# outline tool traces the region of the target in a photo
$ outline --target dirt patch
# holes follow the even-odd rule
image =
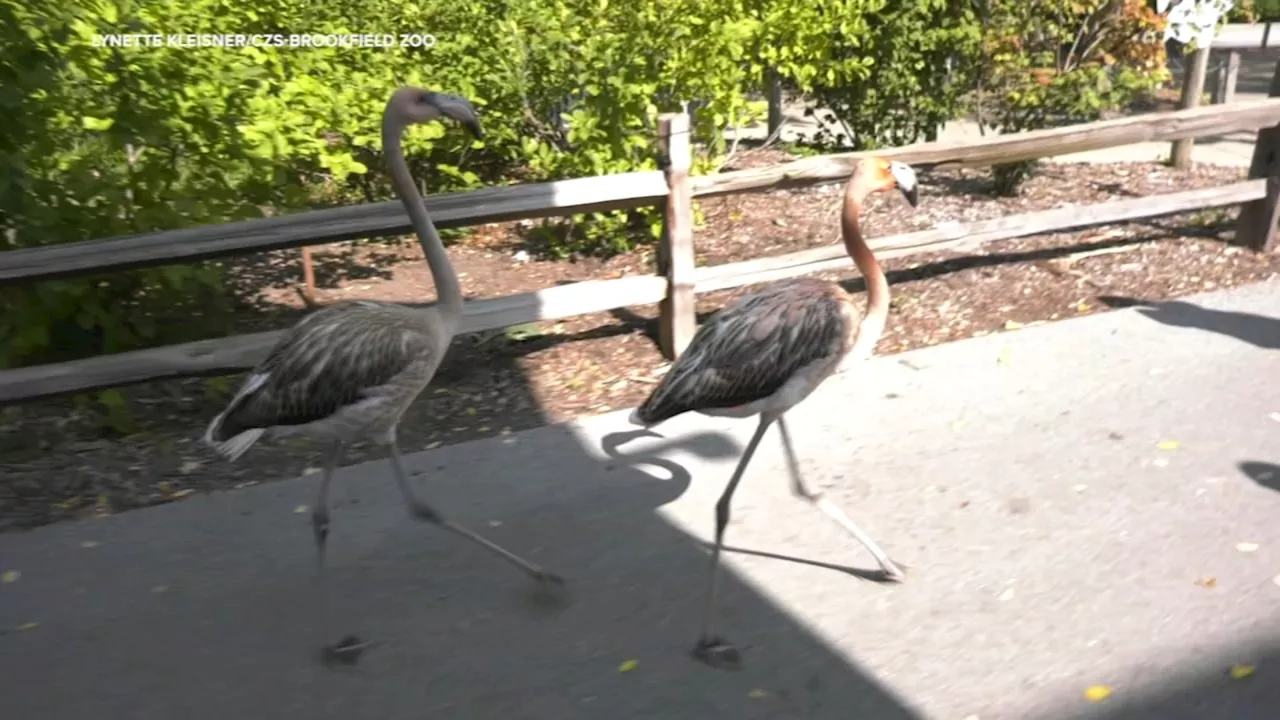
[[[1046,321],[1106,310],[1097,296],[1112,295],[1154,300],[1274,278],[1280,259],[1225,245],[1237,211],[1230,209],[994,243],[973,255],[924,254],[885,262],[893,288],[893,312],[877,351],[884,354],[1003,330],[1007,324]],[[227,398],[216,382],[195,379],[138,385],[124,391],[140,431],[124,438],[105,438],[93,414],[69,400],[38,401],[0,411],[0,531],[177,500],[198,491],[230,488],[317,471],[324,449],[304,440],[262,443],[234,465],[217,460],[198,443],[199,435]],[[435,380],[400,425],[401,447],[406,453],[636,405],[650,390],[663,363],[654,341],[656,306],[643,306],[459,338]],[[987,170],[938,172],[924,177],[920,207],[914,212],[896,196],[871,201],[865,225],[872,236],[926,229],[944,221],[970,221],[1035,210],[1217,185],[1243,178],[1241,169],[1208,167],[1182,172],[1147,162],[1103,165],[1047,164],[1019,198],[990,198]],[[838,238],[838,186],[807,190],[733,196],[701,202],[705,222],[695,230],[699,262],[708,266],[832,244]],[[486,298],[539,289],[568,281],[651,273],[652,263],[648,249],[601,260],[556,261],[523,255],[518,224],[488,225],[450,252],[469,298]],[[415,245],[344,244],[315,250],[320,303],[355,297],[417,302],[433,297],[429,274]],[[264,286],[263,301],[272,311],[246,318],[245,327],[282,327],[304,310],[299,294],[298,251],[267,254],[244,265],[271,271],[240,278]],[[698,310],[704,318],[751,287],[699,296]],[[733,164],[738,167],[789,160],[780,150],[749,153]],[[863,285],[852,267],[822,275],[860,293]],[[381,457],[375,447],[355,446],[345,463]]]

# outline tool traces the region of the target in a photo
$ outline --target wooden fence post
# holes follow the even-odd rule
[[[689,175],[692,162],[689,115],[681,113],[663,114],[659,119],[658,148],[668,187],[668,195],[665,207],[663,231],[658,251],[658,272],[667,279],[667,296],[660,302],[659,337],[662,352],[667,359],[674,360],[683,352],[697,328],[694,285],[695,261],[693,239],[692,191]]]
[[[316,303],[315,298],[315,280],[311,246],[304,246],[301,252],[301,256],[303,268],[303,275],[304,283],[303,298],[307,307],[314,307]]]
[[[1237,84],[1241,58],[1239,51],[1232,50],[1228,54],[1225,62],[1220,64],[1215,75],[1213,98],[1213,104],[1225,104],[1233,102]]]
[[[1182,92],[1178,109],[1190,109],[1199,106],[1204,89],[1210,50],[1209,47],[1201,47],[1196,50],[1186,68]],[[1186,138],[1173,141],[1171,152],[1171,163],[1175,168],[1184,169],[1191,167],[1194,138]]]
[[[1249,178],[1267,178],[1267,196],[1261,199],[1241,204],[1233,243],[1264,252],[1271,252],[1275,247],[1278,210],[1280,206],[1280,124],[1259,130],[1249,172]],[[1280,60],[1274,70],[1269,93],[1270,97],[1280,97]]]

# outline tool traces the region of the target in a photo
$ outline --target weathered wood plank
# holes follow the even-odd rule
[[[1280,176],[1280,124],[1259,130],[1256,140],[1249,173],[1250,178],[1270,178],[1269,191],[1264,198],[1242,206],[1238,219],[1234,243],[1265,252],[1273,251],[1276,243],[1277,210],[1280,206],[1280,185],[1277,181]],[[1280,61],[1277,61],[1269,91],[1271,97],[1280,97]]]
[[[312,250],[311,246],[303,246],[301,254],[301,258],[303,266],[303,276],[304,286],[303,295],[306,302],[309,306],[314,306],[316,302],[315,290],[316,290],[314,270],[312,259]]]
[[[281,333],[276,331],[177,345],[0,372],[0,403],[175,377],[219,374],[249,369],[264,357]],[[1073,206],[873,239],[869,242],[878,256],[885,259],[929,251],[970,249],[992,241],[1256,201],[1266,197],[1269,180],[1257,179],[1217,187],[1082,206]],[[668,290],[665,277],[638,276],[619,279],[581,282],[531,293],[465,303],[463,333],[470,333],[525,323],[661,302]],[[850,266],[842,246],[832,245],[774,257],[700,268],[695,271],[696,292],[707,292]]]
[[[659,119],[658,142],[669,192],[664,212],[664,228],[658,251],[659,274],[667,278],[667,292],[659,307],[659,335],[662,351],[668,360],[675,360],[688,345],[696,330],[696,300],[694,288],[694,271],[696,260],[694,253],[692,199],[689,175],[692,163],[689,115],[681,113],[665,115]]]
[[[0,404],[23,400],[176,377],[224,374],[252,368],[265,357],[283,331],[270,331],[102,356],[73,361],[0,371]],[[636,276],[617,279],[587,281],[506,297],[465,302],[462,334],[508,327],[530,322],[568,317],[622,307],[657,303],[666,295],[666,279],[654,276]]]
[[[1227,53],[1227,58],[1220,65],[1215,75],[1215,81],[1213,91],[1213,103],[1220,105],[1232,103],[1235,97],[1241,60],[1240,52],[1232,50]]]
[[[409,233],[410,224],[400,201],[388,201],[249,221],[0,252],[0,285],[163,265],[279,249]],[[1280,121],[1279,98],[1222,106],[1210,106],[988,138],[961,145],[929,143],[884,150],[879,153],[918,165],[981,166],[1144,142],[1213,135],[1270,127]],[[462,227],[494,222],[655,205],[664,201],[668,190],[661,171],[648,171],[430,196],[425,202],[438,227]],[[691,178],[694,197],[815,185],[846,180],[856,160],[869,153],[850,153],[803,159],[782,165]]]
[[[1265,180],[1250,180],[1222,186],[1080,206],[1071,206],[968,223],[957,223],[929,230],[870,239],[869,243],[878,258],[887,259],[924,252],[974,250],[985,243],[1034,235],[1250,202],[1265,197],[1268,188]],[[698,268],[696,290],[700,293],[772,281],[795,276],[848,267],[852,265],[842,245],[836,244],[773,257]]]
[[[1179,109],[1186,110],[1198,107],[1203,93],[1210,56],[1210,47],[1203,47],[1197,49],[1190,58],[1180,97]],[[1192,152],[1194,145],[1194,138],[1181,138],[1173,142],[1171,150],[1171,163],[1175,168],[1184,169],[1191,167]]]
[[[779,165],[692,178],[694,197],[702,197],[808,186],[845,181],[859,158],[874,154],[921,166],[976,167],[1154,141],[1166,141],[1186,137],[1201,137],[1270,127],[1280,120],[1280,99],[1268,99],[1226,106],[1205,106],[1189,110],[1153,113],[1086,124],[991,137],[961,144],[925,143],[878,151],[835,154],[803,159]]]
[[[413,230],[403,205],[399,200],[298,213],[254,220],[0,252],[0,285],[163,265],[350,240],[408,234]],[[438,228],[464,227],[496,222],[653,205],[665,200],[667,189],[662,173],[651,171],[528,184],[428,196],[424,203]]]

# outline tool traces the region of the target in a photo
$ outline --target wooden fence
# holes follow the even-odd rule
[[[465,304],[462,332],[467,333],[659,302],[664,354],[672,358],[686,346],[695,328],[694,295],[847,266],[849,262],[840,243],[774,257],[696,268],[692,216],[693,198],[843,182],[862,153],[826,155],[768,167],[692,177],[687,115],[665,115],[658,128],[663,170],[503,187],[431,196],[424,201],[436,225],[442,228],[647,206],[664,206],[667,225],[658,249],[658,274],[582,282]],[[941,250],[969,250],[987,242],[1211,208],[1242,205],[1235,241],[1267,252],[1273,248],[1280,197],[1280,93],[1273,84],[1272,98],[1255,102],[1172,111],[990,138],[959,145],[928,143],[885,150],[878,153],[921,167],[976,167],[1147,142],[1260,130],[1249,180],[1217,187],[1035,212],[874,239],[869,244],[884,258]],[[412,227],[400,201],[389,201],[218,225],[0,252],[0,286],[407,233]],[[264,357],[281,332],[271,331],[0,371],[0,403],[175,377],[222,374],[249,369]]]

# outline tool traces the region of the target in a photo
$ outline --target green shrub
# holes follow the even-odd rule
[[[943,58],[972,48],[978,39],[971,12],[940,0],[785,0],[745,3],[738,0],[333,0],[329,2],[197,0],[50,0],[40,3],[0,0],[0,106],[9,122],[0,137],[0,226],[9,248],[31,247],[300,211],[321,205],[391,198],[381,153],[380,114],[391,90],[410,82],[463,94],[480,106],[486,138],[475,142],[455,127],[436,124],[412,128],[403,146],[427,192],[653,169],[656,117],[697,100],[694,137],[701,149],[694,172],[706,171],[722,152],[721,129],[750,122],[763,67],[770,62],[841,114],[861,146],[904,141],[946,118],[959,92],[943,81]],[[220,334],[230,326],[230,300],[221,263],[209,262],[0,289],[0,367],[115,351]],[[431,33],[438,42],[433,48],[94,47],[95,33]],[[544,230],[544,238],[557,254],[624,250],[658,235],[655,210],[583,215]]]
[[[984,114],[1000,132],[1015,132],[1099,120],[1105,112],[1127,108],[1136,98],[1162,85],[1169,77],[1162,34],[1164,21],[1144,0],[1078,0],[1068,6],[1054,0],[979,0],[978,12],[987,27],[977,102],[984,104]],[[1015,193],[1034,168],[1034,161],[995,166],[993,173],[997,193]]]
[[[761,57],[778,68],[780,74],[830,112],[845,131],[836,135],[824,131],[818,139],[821,144],[865,149],[909,144],[933,133],[939,125],[955,116],[964,90],[967,62],[960,61],[948,80],[948,61],[971,56],[979,49],[981,34],[971,7],[946,0],[873,0],[864,3],[845,0],[819,0],[809,3],[775,2],[765,17]]]
[[[1233,6],[1226,15],[1225,21],[1231,23],[1249,23],[1275,21],[1280,20],[1280,0],[1236,0]]]

